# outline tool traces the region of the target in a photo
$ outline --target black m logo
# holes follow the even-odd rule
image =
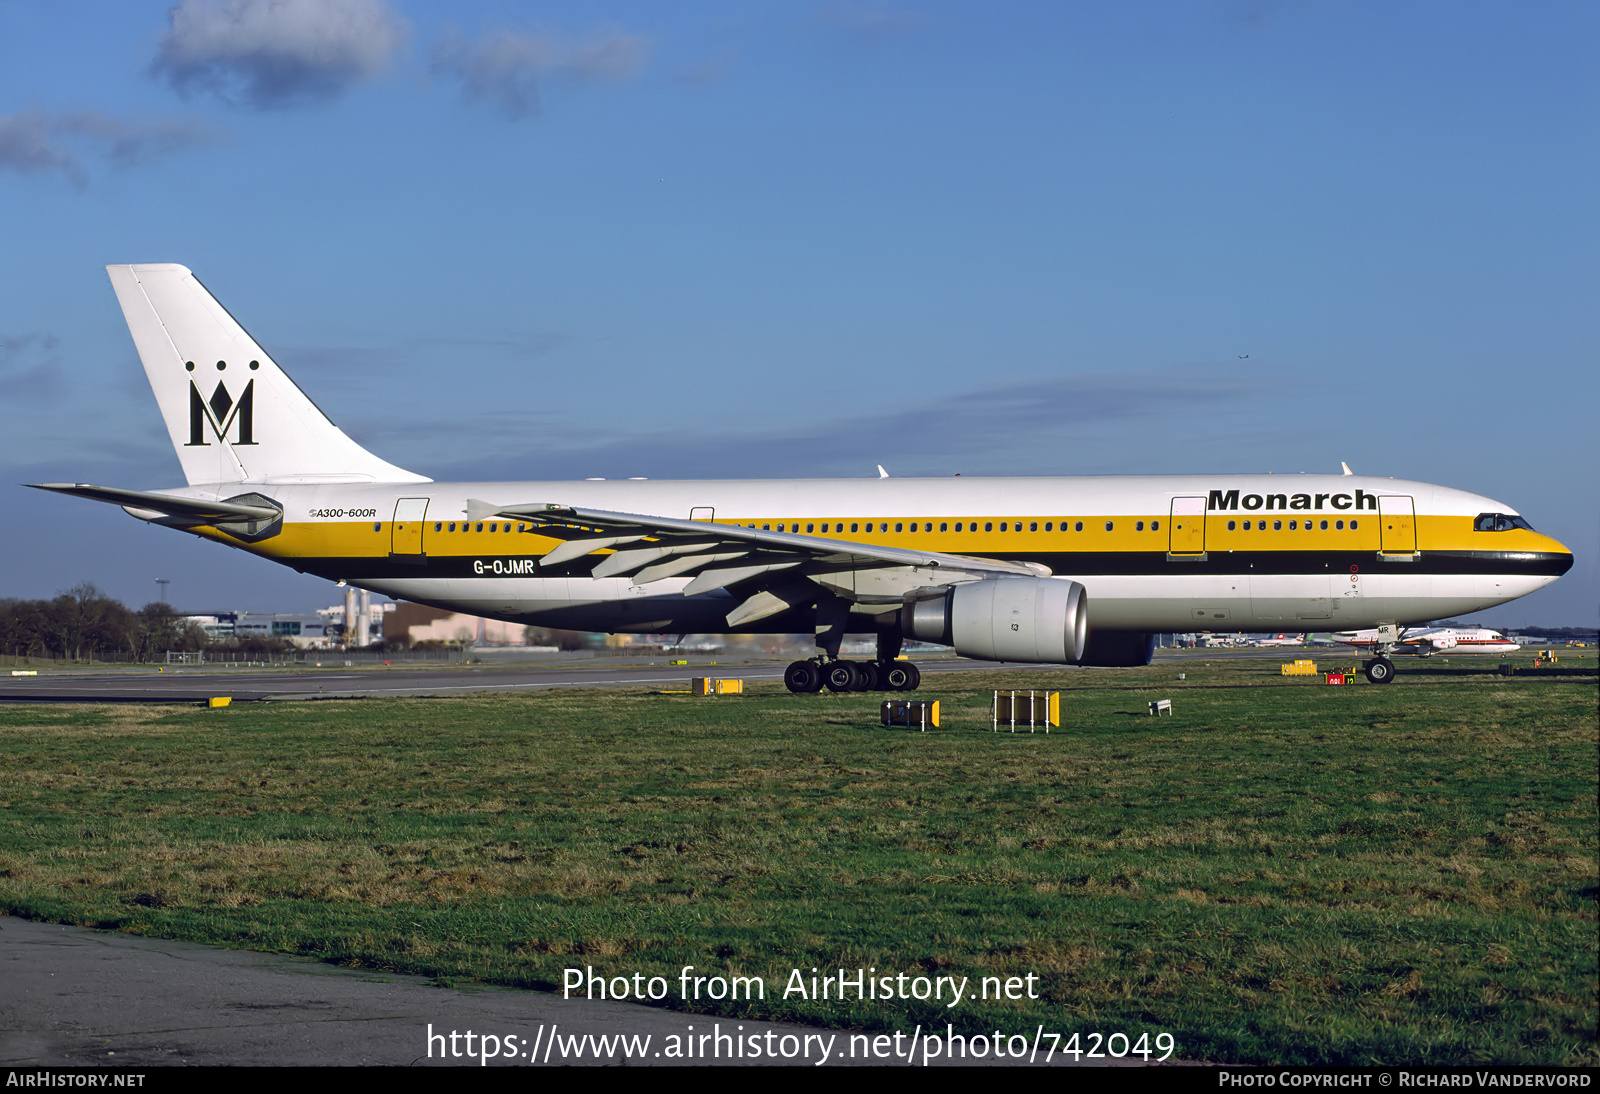
[[[230,442],[237,445],[254,445],[253,434],[253,379],[250,379],[236,403],[220,379],[208,402],[203,399],[195,383],[191,379],[190,418],[190,438],[186,446],[209,446],[205,427],[208,423],[217,440],[228,443],[227,432],[237,424],[237,440]]]

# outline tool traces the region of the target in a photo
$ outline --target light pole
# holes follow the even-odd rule
[[[160,602],[164,607],[167,603],[166,592],[166,588],[170,583],[170,579],[158,578],[154,580],[158,584]]]

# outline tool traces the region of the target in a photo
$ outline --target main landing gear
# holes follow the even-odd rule
[[[1396,669],[1392,661],[1384,656],[1378,656],[1366,662],[1363,667],[1364,674],[1370,683],[1379,684],[1392,683],[1396,675]]]
[[[832,692],[901,691],[915,690],[920,685],[920,672],[913,663],[905,661],[886,661],[856,662],[844,660],[823,661],[808,660],[792,662],[785,670],[784,681],[789,690],[795,694],[818,693],[825,687]]]
[[[811,659],[793,662],[784,670],[785,685],[795,694],[819,693],[824,687],[833,692],[913,691],[920,685],[920,672],[912,662],[898,660],[903,638],[897,626],[888,622],[878,630],[876,659],[859,663],[838,658],[848,616],[848,604],[835,598],[817,603],[816,640],[818,655]]]

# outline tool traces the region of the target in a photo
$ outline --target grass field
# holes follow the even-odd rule
[[[341,963],[532,987],[557,987],[567,967],[665,978],[677,1000],[680,970],[763,978],[765,1000],[697,1003],[696,1010],[864,1028],[1035,1031],[1173,1034],[1181,1058],[1264,1063],[1597,1063],[1597,680],[1453,675],[1469,661],[1407,663],[1396,685],[1337,687],[1277,675],[1277,662],[1197,660],[1142,669],[927,677],[922,694],[944,700],[946,729],[924,735],[877,727],[877,696],[792,697],[775,685],[740,697],[698,699],[628,690],[468,698],[261,704],[226,708],[0,707],[0,908],[15,914],[251,948],[313,954]],[[1038,999],[941,1003],[782,999],[792,969],[1036,979]],[[1064,728],[1047,735],[988,733],[989,688],[1046,684],[1062,689]],[[1176,717],[1146,717],[1150,698],[1172,698]]]

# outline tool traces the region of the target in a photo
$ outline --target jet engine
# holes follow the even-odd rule
[[[901,630],[907,637],[952,646],[962,656],[995,661],[1077,664],[1088,646],[1087,593],[1081,584],[1066,578],[1002,577],[955,585],[924,598],[908,600],[901,610]]]

